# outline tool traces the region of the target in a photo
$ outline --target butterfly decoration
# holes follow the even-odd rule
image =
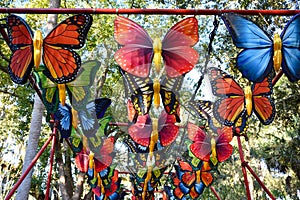
[[[155,190],[158,186],[160,184],[161,178],[166,170],[169,168],[167,167],[162,167],[164,168],[160,168],[149,170],[151,171],[145,170],[140,170],[137,172],[136,173],[132,172],[130,176],[130,179],[132,183],[134,188],[134,192],[133,192],[136,199],[154,199],[154,192]],[[148,173],[152,174],[151,175],[149,180],[150,181],[146,181]],[[145,183],[146,185],[147,187],[145,187]]]
[[[238,120],[241,116],[245,115],[246,118],[252,115],[253,110],[258,118],[264,125],[268,125],[274,120],[275,114],[275,105],[273,100],[271,96],[272,92],[272,81],[271,76],[265,77],[263,81],[257,83],[253,83],[251,87],[249,85],[243,90],[239,84],[234,80],[232,76],[217,68],[212,67],[208,69],[208,74],[211,79],[211,83],[213,94],[219,98],[215,103],[213,112],[215,117],[221,124],[225,124],[227,126],[233,126]]]
[[[153,83],[150,78],[143,78],[134,76],[126,72],[120,68],[121,73],[123,78],[126,97],[130,98],[127,106],[128,106],[129,113],[131,112],[132,117],[130,117],[134,123],[136,120],[138,115],[144,115],[149,113],[153,101],[156,108],[160,107],[160,100],[161,98],[165,111],[170,115],[174,114],[176,117],[176,121],[180,123],[179,105],[179,101],[178,99],[179,95],[179,91],[182,85],[184,76],[182,76],[175,78],[171,78],[167,76],[163,77],[161,82],[156,78]],[[132,107],[135,111],[135,112],[131,109]]]
[[[222,18],[230,33],[234,44],[239,48],[243,49],[237,57],[237,67],[246,78],[253,82],[261,82],[271,72],[273,67],[277,72],[281,66],[283,71],[290,81],[294,82],[300,79],[300,53],[299,46],[300,33],[298,29],[300,22],[300,15],[298,14],[293,17],[287,24],[281,34],[275,33],[272,40],[269,35],[253,22],[246,18],[232,13],[222,14]]]
[[[33,66],[38,68],[42,57],[43,62],[46,67],[44,71],[45,75],[53,81],[59,84],[66,83],[74,80],[81,65],[81,57],[73,50],[83,48],[89,30],[92,23],[92,16],[85,14],[79,14],[74,16],[73,16],[66,19],[59,24],[43,39],[41,31],[36,31],[34,35],[33,32],[25,20],[16,15],[10,15],[5,18],[8,37],[9,37],[9,46],[12,52],[8,69],[11,78],[15,83],[24,84],[27,80]]]
[[[118,172],[115,168],[109,167],[107,170],[107,174],[104,176],[99,173],[97,174],[97,178],[92,181],[92,182],[96,182],[92,188],[92,190],[95,195],[95,199],[100,200],[108,199],[111,200],[115,200],[122,199],[126,193],[122,190],[121,185],[121,179]]]
[[[176,117],[174,115],[170,115],[168,114],[164,111],[162,111],[159,118],[158,119],[158,140],[159,144],[163,147],[170,145],[176,138],[179,132],[179,128],[176,124],[175,126],[176,121]],[[131,125],[128,129],[128,132],[132,139],[137,143],[143,146],[148,147],[150,144],[151,139],[151,135],[153,131],[153,124],[151,119],[149,115],[147,114],[148,115],[139,116],[136,123]]]
[[[98,151],[92,152],[88,147],[84,147],[81,152],[76,155],[75,159],[75,163],[79,170],[82,172],[88,173],[88,177],[93,177],[95,174],[100,172],[104,170],[111,165],[113,158],[114,152],[113,154],[114,144],[114,137],[110,137],[106,138],[103,138],[101,144],[97,150]]]
[[[42,99],[45,106],[48,112],[52,113],[56,111],[58,103],[61,102],[64,106],[66,99],[66,90],[73,107],[77,108],[79,107],[83,107],[91,96],[90,88],[93,84],[96,74],[100,66],[100,62],[96,60],[92,60],[84,62],[78,72],[77,78],[70,82],[62,84],[58,84],[52,81],[46,76],[45,76],[43,72],[45,68],[43,65],[34,73],[40,88],[42,92]]]
[[[171,173],[172,185],[164,187],[169,198],[173,197],[175,199],[195,199],[199,197],[203,192],[205,188],[211,185],[213,181],[213,177],[210,171],[211,171],[210,163],[201,161],[198,166],[194,166],[188,161],[183,160],[178,158],[178,163],[174,165],[175,172]]]
[[[112,118],[111,116],[107,116],[99,119],[98,122],[99,128],[98,128],[96,133],[93,136],[87,137],[87,142],[90,150],[94,152],[98,151],[96,149],[100,147],[102,143],[102,139],[109,136],[108,129],[109,123],[111,122]]]
[[[90,138],[93,137],[91,140],[97,140],[97,135],[95,135],[98,131],[99,127],[101,127],[101,124],[99,125],[98,117],[103,117],[106,110],[109,106],[112,101],[108,98],[100,98],[89,102],[86,106],[86,109],[75,110],[71,106],[67,105],[63,106],[60,103],[58,110],[54,114],[54,118],[59,121],[58,130],[59,128],[62,138],[68,138],[71,134],[72,127],[78,130],[78,118],[80,122],[81,133]],[[103,119],[99,121],[103,123],[102,128],[106,128],[105,127],[109,121],[105,124]]]
[[[73,112],[76,116],[77,115],[80,122],[80,126],[83,134],[87,137],[89,138],[94,137],[100,126],[98,122],[99,122],[98,119],[101,119],[104,115],[111,103],[111,99],[107,98],[99,98],[94,100],[87,103],[85,107],[80,107],[76,108],[77,110]],[[102,125],[105,126],[105,124]]]
[[[149,76],[151,63],[152,65],[152,59],[158,73],[162,64],[161,56],[163,59],[166,72],[169,77],[178,77],[192,70],[199,58],[197,51],[192,48],[199,40],[198,29],[198,23],[196,17],[190,17],[182,20],[173,26],[167,33],[162,41],[158,37],[152,40],[148,34],[140,25],[129,19],[121,16],[117,16],[114,23],[114,37],[118,44],[122,46],[115,54],[114,57],[117,62],[123,70],[135,76],[144,77]]]
[[[188,123],[188,138],[193,142],[190,146],[189,148],[192,153],[199,159],[207,162],[211,160],[214,165],[215,165],[219,162],[223,162],[228,159],[231,155],[233,151],[233,148],[231,144],[229,144],[231,141],[233,136],[232,127],[225,126],[221,129],[218,129],[218,135],[216,136],[210,135],[212,134],[207,134],[203,129],[192,123]]]

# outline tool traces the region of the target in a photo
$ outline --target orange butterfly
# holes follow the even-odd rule
[[[213,94],[220,98],[215,102],[213,111],[214,115],[219,122],[228,126],[235,125],[238,119],[244,115],[246,117],[251,115],[253,110],[258,118],[264,125],[268,125],[274,120],[275,114],[275,105],[271,97],[272,91],[272,80],[270,75],[264,78],[262,82],[253,83],[252,87],[248,86],[243,90],[237,82],[228,74],[217,68],[212,67],[208,69],[208,73],[211,80]]]
[[[84,45],[87,34],[92,23],[92,16],[84,14],[80,14],[68,18],[55,27],[43,40],[41,31],[36,31],[34,35],[26,21],[15,15],[9,15],[6,19],[6,26],[9,39],[9,46],[13,53],[10,59],[10,62],[8,68],[11,78],[15,83],[22,84],[26,82],[33,65],[38,68],[42,57],[44,65],[46,66],[44,73],[53,81],[60,84],[69,82],[75,79],[77,72],[81,65],[81,57],[72,49],[79,49]]]
[[[176,187],[173,192],[174,196],[178,198],[179,199],[183,199],[183,197],[187,197],[188,196],[194,199],[200,196],[203,192],[205,188],[205,187],[209,187],[212,183],[213,181],[213,177],[211,173],[210,174],[211,168],[209,162],[200,162],[198,166],[193,166],[189,161],[185,161],[180,159],[178,161],[178,165],[174,165],[176,173],[176,174],[173,175],[173,182],[175,187]]]

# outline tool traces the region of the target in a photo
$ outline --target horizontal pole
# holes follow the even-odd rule
[[[218,15],[223,13],[227,13],[231,12],[244,15],[260,15],[258,14],[265,15],[294,15],[300,12],[300,10],[228,10],[206,9],[159,9],[161,8],[155,9],[125,9],[119,8],[121,9],[101,8],[0,8],[0,13],[19,13],[26,14],[24,13],[33,14],[77,14],[81,13],[88,14],[134,14],[157,15]]]

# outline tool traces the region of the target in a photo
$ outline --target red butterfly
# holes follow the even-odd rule
[[[115,28],[114,33],[115,40],[123,47],[116,52],[114,56],[116,62],[120,65],[122,69],[136,76],[143,77],[147,77],[150,72],[150,67],[153,59],[158,72],[160,69],[161,61],[161,57],[163,57],[166,72],[169,77],[177,77],[190,71],[194,67],[198,60],[199,56],[196,50],[192,48],[199,40],[198,31],[198,23],[196,18],[194,17],[187,18],[174,25],[167,33],[162,41],[157,37],[153,41],[145,30],[139,25],[126,17],[117,16],[115,20],[114,27]]]
[[[160,144],[163,146],[167,146],[171,144],[176,138],[179,132],[179,127],[175,125],[176,121],[176,117],[177,116],[168,114],[164,111],[163,110],[158,120],[158,131]],[[131,125],[128,129],[129,134],[134,141],[143,146],[149,146],[151,134],[153,130],[152,122],[148,114],[144,115],[138,116],[137,121],[135,124]]]
[[[41,56],[41,48],[43,48],[43,52],[42,56],[44,64],[47,68],[44,72],[51,80],[57,83],[66,83],[74,80],[78,70],[81,65],[81,61],[80,56],[72,49],[79,49],[84,45],[87,34],[92,23],[92,16],[84,14],[80,14],[68,18],[57,25],[42,41],[42,35],[40,31],[36,32],[33,39],[33,33],[26,21],[15,15],[9,15],[6,19],[7,30],[9,38],[9,46],[13,53],[11,57],[8,69],[11,77],[13,81],[19,84],[25,83],[33,66],[39,67]]]
[[[221,98],[217,100],[214,106],[214,115],[220,123],[230,126],[234,125],[239,118],[243,115],[250,116],[253,110],[256,114],[256,115],[263,124],[266,125],[270,124],[274,120],[275,114],[275,105],[271,97],[272,91],[272,83],[271,76],[266,77],[262,82],[252,84],[252,87],[248,86],[243,90],[233,78],[233,77],[229,75],[221,70],[213,67],[208,69],[208,72],[211,79],[213,94]]]
[[[98,173],[102,171],[112,164],[112,157],[111,155],[113,151],[114,147],[114,137],[110,137],[105,139],[104,138],[102,146],[100,148],[99,152],[90,152],[90,150],[86,148],[83,148],[81,152],[76,155],[75,159],[75,163],[81,172],[88,172],[89,169],[94,170]]]
[[[232,131],[232,127],[226,126],[225,125],[222,129],[218,129],[218,136],[212,136],[205,133],[204,130],[194,124],[190,123],[188,125],[188,135],[189,139],[194,142],[189,147],[191,152],[198,158],[204,161],[207,161],[212,160],[213,164],[215,164],[219,161],[220,162],[222,162],[228,159],[231,155],[233,151],[233,147],[228,143],[231,142],[233,135]]]

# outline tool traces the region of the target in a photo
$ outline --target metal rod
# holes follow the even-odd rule
[[[39,88],[36,83],[34,78],[33,77],[31,73],[28,78],[29,80],[29,81],[34,89],[38,95],[41,101],[43,102],[42,94]]]
[[[239,153],[241,162],[243,177],[244,175],[244,181],[246,189],[247,199],[250,200],[251,200],[251,196],[250,191],[248,179],[246,169],[244,165],[245,162],[244,157],[243,151],[242,148],[241,140],[239,136],[237,136],[237,138]]]
[[[281,77],[283,74],[283,70],[281,69],[278,73],[273,79],[272,82],[273,87]]]
[[[201,9],[129,9],[119,8],[121,9],[116,8],[112,9],[108,8],[0,8],[0,13],[12,13],[45,14],[77,14],[81,13],[90,14],[135,14],[158,15],[218,15],[223,13],[227,13],[231,12],[246,15],[260,15],[258,14],[265,15],[294,15],[300,12],[300,10],[233,10]]]
[[[23,174],[6,197],[5,200],[9,200],[17,189],[22,182],[33,167],[46,148],[52,139],[54,135],[52,134],[44,144],[40,150],[37,154],[33,159],[31,163]]]
[[[53,133],[51,150],[50,156],[50,160],[49,163],[50,163],[47,182],[46,192],[45,196],[45,200],[48,200],[49,199],[50,187],[51,179],[52,175],[53,163],[55,151],[56,140],[57,132],[57,124],[58,123],[54,122],[54,125],[52,133]]]
[[[222,200],[221,199],[219,195],[213,186],[210,186],[211,191],[212,191],[218,200]]]
[[[273,195],[264,184],[252,169],[247,162],[243,162],[245,163],[243,164],[249,171],[254,177],[260,185],[269,196],[272,200],[275,200],[275,197]]]

